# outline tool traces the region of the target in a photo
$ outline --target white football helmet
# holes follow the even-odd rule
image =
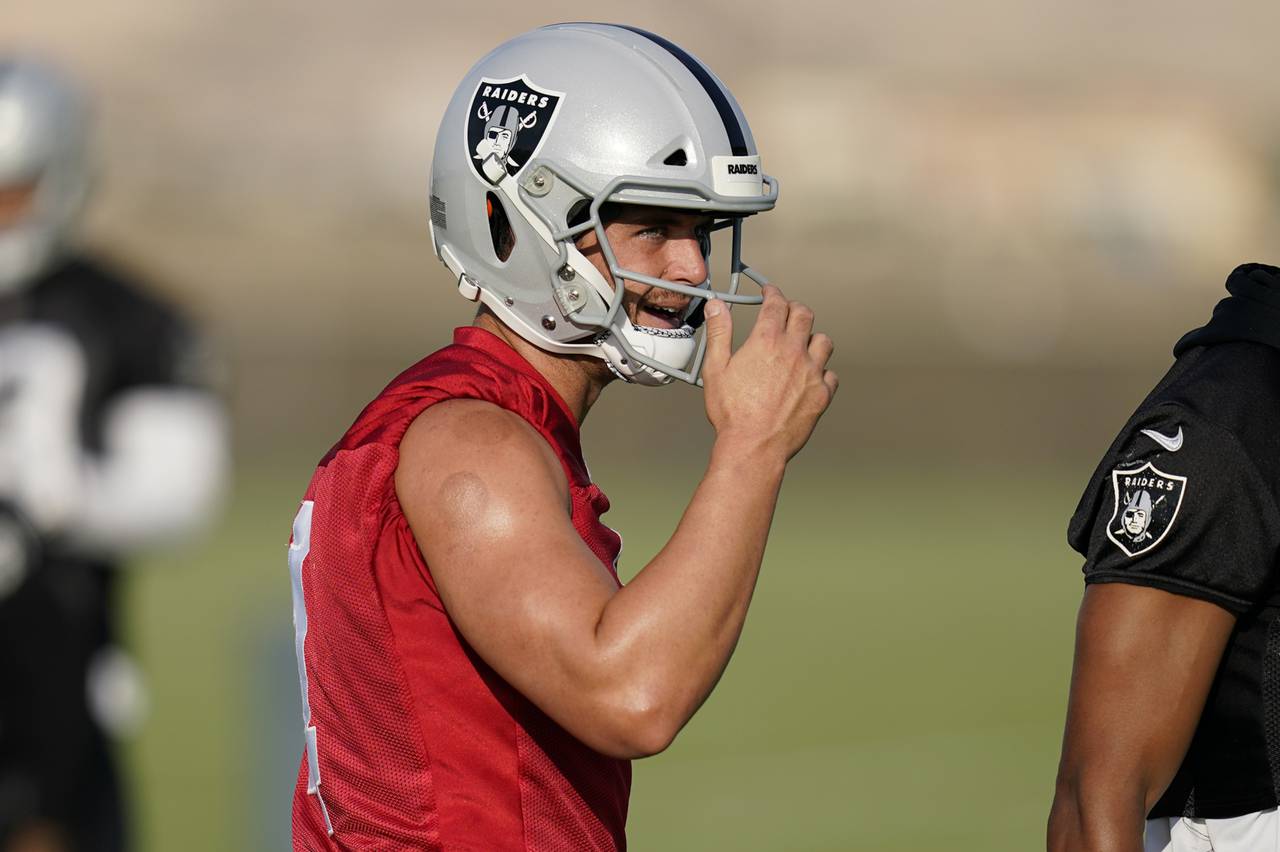
[[[463,296],[482,302],[524,339],[552,353],[599,356],[620,378],[653,386],[678,379],[698,385],[705,343],[697,333],[705,298],[718,298],[732,304],[759,304],[763,297],[737,292],[742,274],[762,285],[767,281],[741,262],[742,218],[775,207],[778,181],[764,174],[750,129],[733,95],[701,61],[660,36],[627,26],[568,22],[538,29],[510,40],[480,60],[468,73],[449,102],[436,140],[430,190],[431,231],[435,253],[454,275]],[[620,267],[605,233],[600,211],[604,204],[651,205],[713,215],[712,229],[732,228],[732,253],[726,287],[713,290],[710,276],[699,286],[662,280]],[[691,297],[681,329],[636,327],[622,308],[623,279],[663,288]],[[574,244],[581,235],[594,228],[613,280],[607,280]],[[501,244],[493,222],[508,221],[514,245]]]
[[[20,289],[51,267],[63,252],[85,200],[90,182],[88,163],[88,111],[80,94],[67,80],[51,68],[31,61],[0,58],[0,190],[34,187],[34,195],[29,209],[16,223],[0,228],[0,296]]]

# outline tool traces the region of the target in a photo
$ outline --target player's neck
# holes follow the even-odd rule
[[[506,342],[518,354],[531,364],[562,397],[580,426],[604,387],[614,378],[600,359],[583,356],[566,356],[550,353],[531,344],[509,328],[485,308],[476,315],[473,325],[488,331]]]

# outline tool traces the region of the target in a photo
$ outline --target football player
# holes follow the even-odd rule
[[[1081,607],[1063,751],[1049,828],[1050,851],[1247,852],[1280,848],[1280,823],[1276,809],[1280,778],[1280,576],[1276,573],[1280,531],[1280,269],[1251,263],[1235,270],[1209,324],[1186,335],[1175,346],[1176,363],[1127,422],[1098,467],[1070,524],[1069,543],[1084,556],[1085,596]]]
[[[0,850],[118,850],[126,847],[125,818],[107,736],[135,726],[143,696],[135,665],[116,645],[116,569],[135,550],[185,533],[209,518],[226,475],[226,429],[222,405],[204,384],[204,351],[188,323],[124,275],[72,248],[73,228],[90,186],[88,117],[83,98],[60,73],[28,60],[0,59]]]
[[[742,110],[722,82],[699,60],[660,36],[623,26],[575,23],[540,28],[499,46],[470,69],[448,106],[436,139],[430,195],[433,246],[464,296],[480,303],[474,323],[391,383],[320,463],[294,522],[289,556],[306,740],[292,811],[295,849],[615,850],[624,848],[631,759],[663,751],[708,695],[725,668],[743,626],[786,464],[803,446],[836,389],[829,338],[813,333],[814,313],[766,285],[761,296],[738,292],[741,277],[764,281],[740,261],[743,218],[774,208],[778,183],[766,175]],[[610,503],[592,481],[579,446],[579,428],[604,387],[612,382],[659,386],[675,380],[702,385],[716,439],[706,471],[669,543],[623,588],[616,571],[621,539],[600,520]],[[730,277],[717,288],[708,271],[711,232],[731,230]],[[735,353],[728,305],[760,304],[753,331]],[[636,457],[669,451],[673,435],[618,435]],[[504,138],[485,143],[499,124]]]

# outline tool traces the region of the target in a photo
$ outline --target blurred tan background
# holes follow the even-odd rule
[[[933,391],[938,368],[965,373],[937,388],[988,387],[1009,406],[1033,384],[1162,363],[1173,334],[1202,318],[1228,268],[1243,258],[1263,258],[1276,231],[1280,80],[1266,66],[1280,11],[1269,3],[1021,3],[987,0],[978,3],[596,4],[589,17],[623,19],[661,31],[698,53],[728,81],[745,107],[769,167],[785,184],[781,207],[751,229],[753,261],[818,308],[838,340],[845,369],[883,373],[891,386]],[[300,418],[365,398],[365,380],[432,347],[465,314],[423,237],[422,203],[436,123],[457,77],[492,44],[523,29],[589,11],[573,4],[289,3],[124,1],[109,6],[5,0],[5,42],[61,60],[79,74],[99,101],[103,179],[88,235],[154,276],[208,319],[232,356],[245,449],[286,441]],[[305,393],[294,378],[327,371],[326,395]],[[895,412],[865,425],[905,438]],[[992,435],[983,423],[964,437],[977,445]],[[969,371],[996,372],[1004,381],[973,378]]]
[[[638,767],[631,832],[635,849],[1030,849],[1036,845],[1051,791],[1079,579],[1063,533],[1079,491],[1115,431],[1168,364],[1173,341],[1208,317],[1234,264],[1277,260],[1280,190],[1280,76],[1273,72],[1280,6],[1272,2],[976,2],[598,3],[261,2],[0,0],[0,45],[57,60],[79,77],[98,102],[101,179],[85,240],[143,273],[205,321],[225,356],[239,452],[238,487],[225,520],[208,542],[153,558],[133,583],[134,644],[153,676],[153,719],[130,750],[144,849],[279,848],[298,747],[284,542],[312,464],[391,375],[443,342],[471,314],[430,252],[424,199],[436,124],[453,87],[470,63],[503,39],[543,23],[572,19],[623,21],[660,32],[705,59],[737,94],[782,194],[777,210],[749,224],[747,258],[814,309],[836,343],[842,390],[813,444],[793,467],[752,622],[721,690],[668,754]],[[695,390],[611,389],[586,425],[586,449],[628,541],[623,570],[636,571],[664,539],[697,478],[708,439]]]

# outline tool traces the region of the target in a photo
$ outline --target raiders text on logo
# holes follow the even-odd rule
[[[538,88],[525,75],[516,78],[501,80],[481,79],[472,100],[465,127],[467,150],[471,152],[471,162],[479,177],[489,183],[497,183],[507,174],[514,176],[533,158],[553,120],[563,94]]]
[[[1112,473],[1113,493],[1115,504],[1107,529],[1107,536],[1130,558],[1150,550],[1160,543],[1169,531],[1179,511],[1187,487],[1187,477],[1164,474],[1149,462],[1133,470],[1116,469]]]
[[[522,91],[518,89],[487,85],[483,85],[481,96],[487,99],[491,97],[497,100],[513,101],[519,104],[527,104],[544,109],[549,106],[549,96],[533,96],[527,91]]]
[[[730,163],[728,166],[728,174],[734,175],[738,174],[757,175],[759,172],[758,166],[753,163]]]

